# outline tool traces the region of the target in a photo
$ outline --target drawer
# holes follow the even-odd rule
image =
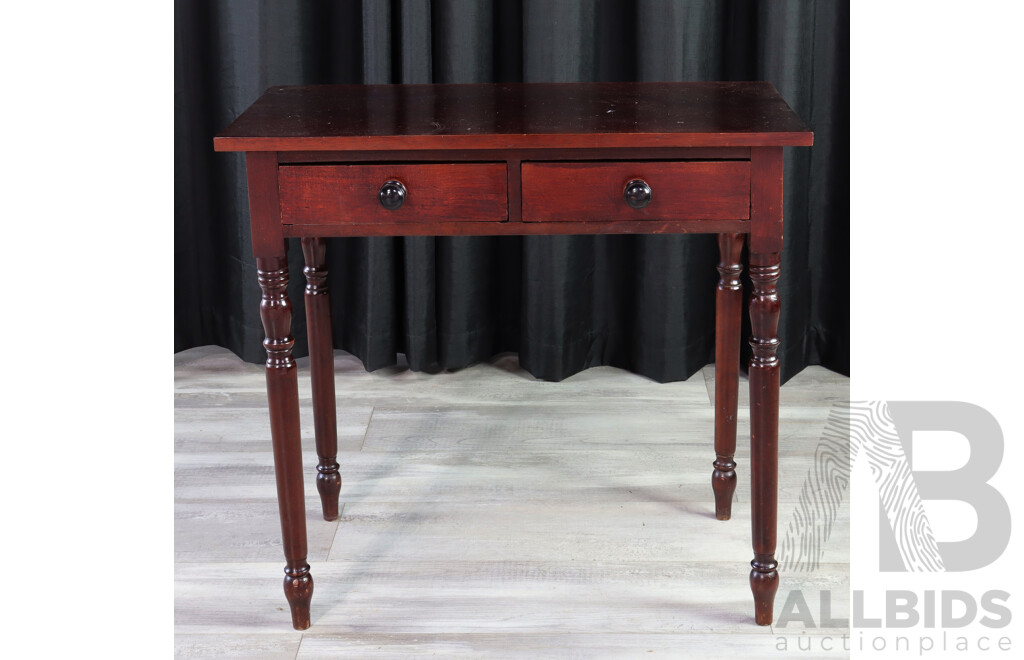
[[[329,224],[422,223],[453,221],[501,222],[508,219],[506,163],[459,163],[455,164],[410,164],[282,165],[279,170],[280,203],[282,223],[292,225]],[[402,187],[404,195],[393,194],[391,200],[403,199],[396,208],[385,208],[379,196],[382,186],[390,181],[392,190]]]
[[[524,222],[655,220],[722,219],[748,219],[750,206],[750,161],[624,162],[523,162],[522,167],[522,210]],[[640,208],[631,207],[624,197],[626,186],[634,179],[646,183],[650,190],[648,201]],[[633,198],[639,205],[644,202],[643,186],[638,186],[640,193]]]

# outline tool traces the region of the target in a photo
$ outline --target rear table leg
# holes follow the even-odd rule
[[[716,519],[729,521],[737,478],[734,457],[736,445],[739,369],[740,329],[742,309],[742,289],[740,278],[742,272],[741,255],[745,234],[718,234],[720,261],[718,268],[720,279],[716,293],[715,417],[715,446],[716,458],[713,464],[712,486],[715,498]]]
[[[315,435],[318,460],[316,483],[320,496],[324,520],[331,521],[338,518],[340,488],[342,482],[337,461],[337,433],[333,346],[326,264],[325,242],[323,238],[302,238],[301,243],[305,261],[304,273],[306,277],[305,301],[310,358]]]

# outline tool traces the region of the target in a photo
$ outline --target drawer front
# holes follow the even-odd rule
[[[392,223],[397,222],[420,223],[456,221],[503,222],[508,218],[506,165],[502,163],[461,163],[457,164],[378,164],[281,166],[279,172],[281,216],[284,224],[299,225]],[[404,199],[397,208],[385,208],[379,196],[382,186],[389,181],[399,181],[404,188]]]
[[[749,219],[750,177],[750,161],[636,162],[583,163],[577,162],[524,162],[522,166],[523,222],[656,220],[723,219]],[[624,197],[627,184],[638,179],[650,188],[649,201],[641,208],[633,208]]]

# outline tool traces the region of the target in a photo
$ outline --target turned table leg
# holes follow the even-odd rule
[[[731,517],[732,502],[737,480],[734,457],[736,445],[738,398],[740,329],[742,309],[742,289],[740,278],[742,272],[741,255],[745,234],[718,234],[720,261],[717,269],[720,275],[716,293],[715,403],[715,432],[714,441],[716,458],[713,464],[712,487],[715,499],[716,519],[728,521]]]
[[[750,314],[752,329],[751,345],[753,350],[749,368],[751,427],[751,479],[752,523],[754,559],[751,563],[750,582],[754,597],[756,622],[760,625],[769,625],[773,618],[773,604],[779,581],[775,557],[777,520],[778,446],[778,417],[780,374],[777,352],[779,341],[777,331],[780,309],[777,286],[780,274],[780,254],[754,254],[750,258],[750,271],[753,287]]]
[[[287,258],[283,256],[275,258],[257,258],[257,271],[262,294],[260,314],[267,337],[264,342],[267,352],[266,373],[272,440],[284,550],[286,559],[284,590],[291,609],[294,629],[302,630],[310,627],[310,603],[314,584],[307,563],[307,549],[296,366],[292,354],[294,340],[290,332],[291,308],[286,289],[288,281]]]
[[[290,607],[294,629],[303,630],[310,626],[310,605],[313,589],[313,582],[308,565],[298,395],[297,372],[292,353],[294,342],[291,332],[292,310],[287,291],[289,272],[280,214],[277,155],[272,152],[251,152],[246,155],[253,253],[256,258],[257,274],[262,293],[260,313],[266,336],[264,343],[267,352],[266,375],[272,443],[284,550],[286,560],[284,586],[285,595]]]
[[[267,337],[264,342],[267,352],[266,375],[272,440],[284,550],[286,559],[284,590],[291,609],[294,628],[301,630],[310,627],[310,606],[313,584],[307,561],[307,549],[296,366],[292,354],[294,340],[290,333],[291,305],[287,295],[288,271],[286,256],[275,258],[257,258],[257,270],[262,293],[260,314]]]
[[[304,273],[306,277],[305,300],[311,373],[315,436],[318,459],[316,484],[321,500],[323,518],[328,521],[337,520],[339,513],[339,496],[342,482],[337,461],[337,433],[333,346],[327,278],[325,242],[323,238],[302,238],[301,243],[305,261]]]
[[[753,350],[748,371],[750,394],[752,542],[754,557],[751,563],[750,583],[755,603],[755,621],[760,625],[772,624],[774,599],[779,586],[778,563],[775,558],[777,531],[778,445],[780,366],[777,354],[779,344],[778,329],[780,306],[777,286],[780,276],[780,260],[783,244],[783,152],[781,147],[751,148],[751,219],[749,243],[749,268],[753,289],[749,307],[752,335],[750,343]]]

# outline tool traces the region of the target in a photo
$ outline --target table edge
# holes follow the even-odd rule
[[[617,133],[599,134],[451,135],[416,135],[283,137],[246,137],[217,135],[214,139],[214,152],[337,151],[341,152],[470,149],[599,149],[630,147],[637,148],[666,147],[813,147],[813,131],[796,132],[746,133],[665,133],[653,134]]]

